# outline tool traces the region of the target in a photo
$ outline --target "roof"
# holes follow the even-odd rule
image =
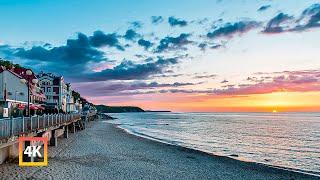
[[[27,75],[26,71],[30,70],[32,73],[32,75],[31,75],[33,79],[37,79],[37,77],[35,73],[30,69],[22,68],[13,68],[10,70],[17,74],[21,76],[22,78],[26,79],[30,77],[31,76]]]
[[[45,77],[49,77],[53,79],[60,79],[58,80],[63,79],[63,76],[58,76],[52,73],[48,73],[40,72],[37,76],[38,78]]]
[[[6,69],[5,67],[1,66],[0,67],[0,73],[5,72],[3,71],[7,71],[11,73],[20,79],[26,79],[28,75],[26,73],[27,69],[28,70],[30,69],[20,68]],[[41,91],[40,93],[36,92],[35,88],[33,86],[35,85],[32,85],[29,87],[32,95],[37,95],[37,96],[42,98],[46,98],[44,94]],[[33,73],[33,78],[38,78],[35,75],[35,73]]]
[[[23,78],[23,77],[9,69],[4,68],[6,67],[0,66],[0,73],[5,72],[3,71],[7,71],[11,73],[17,77],[21,79]]]

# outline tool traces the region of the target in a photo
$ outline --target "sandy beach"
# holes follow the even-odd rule
[[[11,162],[0,165],[1,179],[318,179],[316,177],[279,169],[273,168],[263,165],[238,161],[227,157],[222,157],[210,155],[193,150],[152,141],[131,135],[105,121],[96,121],[89,124],[85,130],[70,135],[68,139],[59,138],[58,147],[49,147],[49,166],[43,167],[22,168],[18,167],[17,162]]]

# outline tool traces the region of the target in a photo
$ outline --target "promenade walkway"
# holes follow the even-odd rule
[[[18,157],[19,153],[19,147],[18,138],[23,136],[24,137],[48,137],[48,144],[51,146],[57,146],[59,137],[63,136],[64,138],[68,138],[69,132],[74,133],[78,130],[83,130],[87,121],[94,119],[96,117],[96,113],[89,113],[84,115],[78,114],[56,114],[39,116],[27,117],[10,118],[4,119],[0,119],[0,164],[4,162],[9,159],[14,159]]]

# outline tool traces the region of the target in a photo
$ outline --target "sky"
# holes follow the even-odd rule
[[[320,2],[312,0],[285,0],[281,1],[271,0],[203,0],[169,1],[141,0],[137,1],[127,0],[71,0],[67,1],[59,0],[52,1],[40,0],[0,0],[0,57],[33,69],[37,72],[52,72],[65,78],[67,82],[71,82],[74,89],[93,103],[118,106],[125,105],[138,106],[148,110],[169,110],[177,112],[255,112],[320,111],[320,62],[319,58],[320,16]]]

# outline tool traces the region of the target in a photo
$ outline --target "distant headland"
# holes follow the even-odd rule
[[[103,113],[117,113],[134,112],[145,112],[145,110],[141,109],[143,108],[132,106],[111,106],[101,105],[97,105],[95,106],[98,112]]]
[[[113,106],[99,105],[95,105],[96,108],[99,113],[118,113],[135,112],[172,112],[168,110],[145,110],[139,107],[133,106]]]

